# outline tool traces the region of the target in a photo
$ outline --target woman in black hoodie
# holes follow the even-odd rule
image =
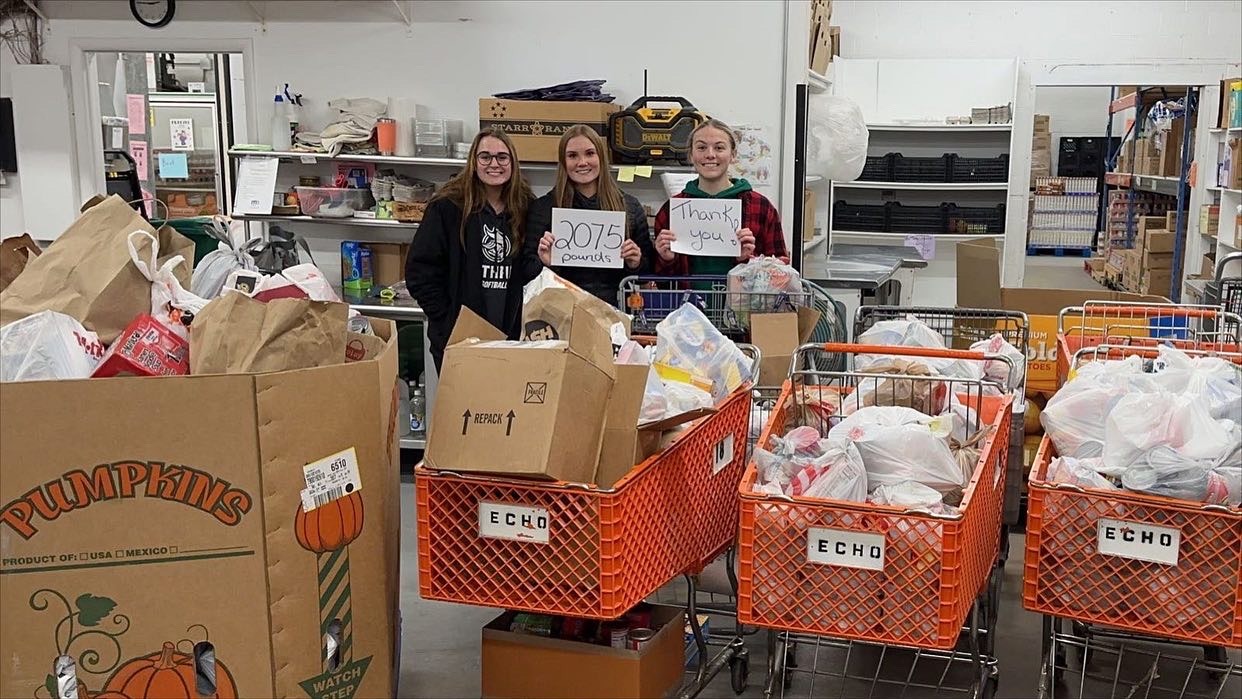
[[[558,267],[552,269],[559,275],[613,306],[617,306],[620,283],[627,276],[650,272],[655,259],[655,252],[645,211],[637,199],[621,191],[611,171],[607,147],[595,131],[585,125],[575,125],[561,136],[555,187],[550,192],[532,203],[527,219],[527,250],[546,266],[551,267],[551,253],[556,237],[551,233],[553,208],[563,208],[622,211],[626,213],[627,235],[619,249],[625,266],[618,268]]]
[[[408,290],[427,316],[428,336],[437,370],[441,367],[444,350],[461,308],[467,307],[515,340],[520,333],[523,286],[540,273],[542,266],[536,256],[527,254],[523,239],[523,226],[532,194],[524,179],[510,139],[499,129],[482,131],[474,138],[465,167],[436,193],[427,209],[412,242],[406,265],[406,281]]]

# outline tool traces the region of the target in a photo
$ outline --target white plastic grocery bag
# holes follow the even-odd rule
[[[869,490],[881,485],[891,485],[905,481],[920,482],[944,494],[962,490],[968,483],[949,448],[947,439],[952,430],[952,417],[931,417],[910,408],[873,406],[861,409],[844,419],[829,431],[828,438],[848,439],[857,446],[867,471]]]
[[[24,381],[78,379],[90,377],[105,353],[105,348],[95,333],[87,330],[74,318],[56,311],[45,310],[0,327],[0,381]]]
[[[184,289],[174,274],[174,269],[185,260],[179,255],[167,260],[162,266],[158,266],[159,240],[145,231],[137,230],[129,234],[127,242],[131,258],[136,268],[152,283],[151,294],[151,316],[183,339],[189,340],[188,322],[205,307],[208,301]],[[143,237],[149,240],[150,261],[143,261],[134,239]]]

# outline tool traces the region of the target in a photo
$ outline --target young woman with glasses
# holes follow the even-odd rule
[[[428,205],[411,246],[406,265],[406,287],[427,316],[427,332],[437,370],[441,367],[444,349],[461,309],[464,305],[516,340],[521,328],[522,286],[540,273],[542,266],[536,256],[524,253],[523,226],[532,194],[522,175],[510,138],[498,129],[482,131],[474,138],[465,167],[439,190]]]
[[[677,237],[669,228],[669,203],[665,203],[655,217],[655,230],[660,232],[654,241],[658,258],[655,262],[655,273],[668,276],[701,275],[723,276],[736,265],[757,256],[774,256],[789,261],[779,211],[766,197],[755,191],[745,179],[728,177],[728,169],[736,155],[736,140],[732,129],[718,120],[712,119],[694,129],[691,135],[691,161],[699,178],[689,182],[677,198],[741,199],[741,227],[737,233],[741,245],[739,257],[712,257],[679,255],[670,249]]]
[[[597,133],[586,125],[574,125],[563,134],[559,143],[556,179],[554,189],[531,204],[526,226],[528,250],[559,275],[613,306],[617,306],[620,283],[626,276],[643,273],[650,273],[655,256],[645,209],[638,200],[620,189],[611,171],[608,148]],[[552,267],[552,253],[555,237],[552,231],[552,208],[624,211],[626,215],[626,231],[618,252],[624,263],[622,268]]]

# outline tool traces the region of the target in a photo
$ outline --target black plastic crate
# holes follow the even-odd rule
[[[892,154],[880,156],[867,156],[865,165],[861,174],[858,179],[862,181],[872,181],[883,182],[892,181]]]
[[[951,161],[951,182],[967,183],[992,182],[1006,182],[1008,178],[1009,162],[1008,154],[1003,154],[996,157],[966,157],[954,155]]]
[[[944,204],[936,206],[912,206],[891,202],[886,204],[888,217],[888,232],[901,233],[918,233],[935,234],[944,233],[946,229],[949,206]]]
[[[952,154],[944,154],[940,156],[924,157],[908,157],[898,153],[889,153],[892,163],[892,182],[916,182],[939,183],[948,182],[952,158]]]
[[[1003,234],[1005,229],[1005,205],[1001,204],[993,207],[961,207],[951,204],[946,206],[947,232],[951,234]]]
[[[888,223],[886,206],[882,204],[874,205],[859,205],[849,204],[843,201],[836,201],[833,207],[833,221],[832,226],[834,230],[878,232],[886,232]]]

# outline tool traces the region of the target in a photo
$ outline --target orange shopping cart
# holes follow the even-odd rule
[[[1042,666],[1038,689],[1039,697],[1222,697],[1242,694],[1242,662],[1227,648],[1242,649],[1242,509],[1115,489],[1107,490],[1053,481],[1051,469],[1057,454],[1051,439],[1045,435],[1031,470],[1023,588],[1024,607],[1043,615]],[[1122,360],[1133,356],[1156,359],[1157,347],[1101,344],[1078,349],[1069,361],[1071,374],[1087,361]],[[1213,349],[1183,350],[1193,356],[1217,356],[1233,362],[1242,386],[1242,355]]]
[[[995,564],[999,554],[1005,471],[1013,397],[1003,387],[983,379],[805,369],[822,353],[881,355],[1007,362],[1004,356],[968,351],[833,343],[800,347],[774,412],[760,437],[762,446],[796,426],[813,426],[822,435],[863,404],[902,406],[926,412],[930,404],[947,405],[952,397],[969,408],[968,433],[978,440],[979,455],[958,507],[951,510],[903,507],[756,492],[758,468],[752,459],[740,486],[741,516],[738,546],[740,563],[739,620],[770,629],[767,694],[794,686],[795,674],[809,674],[810,692],[827,677],[839,682],[843,696],[885,696],[953,692],[989,697],[998,685],[998,667],[993,655],[1000,577]],[[793,649],[805,656],[813,648],[810,668],[798,664]]]
[[[1058,385],[1065,383],[1072,358],[1079,349],[1099,344],[1110,344],[1152,347],[1163,344],[1185,349],[1212,349],[1235,352],[1242,348],[1242,318],[1218,306],[1208,305],[1153,304],[1137,302],[1105,301],[1089,301],[1080,306],[1061,309],[1058,318],[1057,353]]]

